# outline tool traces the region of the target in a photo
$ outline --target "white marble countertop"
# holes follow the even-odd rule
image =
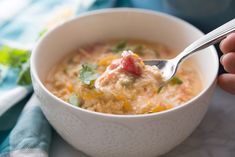
[[[235,96],[229,94],[221,90],[222,89],[217,88],[214,96],[207,113],[203,120],[199,126],[188,139],[187,139],[181,144],[168,153],[162,156],[163,157],[224,157],[235,157]],[[64,141],[57,133],[54,133],[53,136],[52,144],[50,153],[49,157],[66,157],[64,156],[71,157],[87,157],[87,156],[75,149]]]

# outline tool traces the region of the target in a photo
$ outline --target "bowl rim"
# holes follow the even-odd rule
[[[105,8],[107,9],[103,9],[91,11],[83,13],[80,14],[74,17],[69,20],[58,25],[46,33],[45,34],[36,44],[33,49],[32,54],[30,60],[30,66],[31,76],[43,91],[50,97],[61,103],[66,106],[74,109],[81,112],[95,116],[100,116],[104,118],[148,118],[158,116],[166,115],[167,113],[171,113],[183,109],[197,100],[204,95],[205,92],[213,85],[216,80],[219,68],[219,61],[217,52],[214,46],[212,46],[208,47],[214,57],[214,60],[216,65],[216,69],[214,74],[213,75],[213,80],[204,86],[204,87],[201,92],[188,101],[178,106],[174,107],[170,109],[159,112],[147,114],[125,115],[112,114],[108,113],[104,113],[92,111],[75,106],[69,103],[64,101],[53,94],[48,90],[39,78],[36,66],[35,64],[37,59],[36,57],[39,50],[38,50],[44,39],[45,38],[54,32],[59,28],[74,22],[80,19],[81,18],[92,16],[99,14],[106,14],[122,12],[137,13],[139,13],[149,15],[155,15],[168,18],[168,19],[173,20],[179,22],[188,27],[192,27],[197,31],[203,35],[204,33],[196,27],[193,25],[184,20],[169,14],[164,13],[145,9],[129,8]]]

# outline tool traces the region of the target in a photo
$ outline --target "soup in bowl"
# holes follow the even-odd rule
[[[72,105],[93,111],[114,114],[140,114],[160,112],[177,106],[186,102],[198,94],[202,90],[202,85],[200,75],[197,69],[197,64],[190,60],[182,64],[177,73],[170,81],[164,82],[159,69],[155,66],[144,65],[143,59],[151,59],[170,58],[175,57],[175,52],[168,49],[161,44],[151,43],[145,41],[123,40],[117,40],[115,41],[101,41],[77,48],[75,51],[63,60],[58,63],[49,74],[46,81],[46,86],[53,94]]]
[[[69,144],[91,156],[104,157],[144,157],[154,157],[166,153],[187,138],[199,124],[206,112],[214,90],[218,67],[218,58],[214,47],[210,47],[196,54],[182,64],[175,77],[167,83],[163,83],[157,68],[142,64],[143,59],[152,58],[172,58],[192,42],[204,34],[193,26],[177,18],[161,13],[135,9],[107,9],[84,14],[57,27],[48,33],[41,39],[32,53],[31,64],[31,72],[34,89],[37,96],[41,103],[42,110],[49,122],[55,129]]]

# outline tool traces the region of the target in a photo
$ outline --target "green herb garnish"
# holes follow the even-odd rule
[[[1,64],[14,68],[20,68],[23,63],[26,63],[30,56],[30,52],[28,50],[24,50],[8,47],[10,46],[2,46],[0,49],[0,64]]]
[[[91,82],[94,82],[98,77],[98,73],[96,71],[97,65],[93,64],[83,64],[80,70],[80,74],[79,78],[83,83],[89,85],[93,83]]]
[[[143,50],[144,52],[144,47],[142,45],[138,45],[133,48],[133,52],[141,56],[142,55],[144,54]]]
[[[123,40],[119,42],[111,48],[111,51],[114,52],[118,53],[118,52],[122,51],[126,48],[127,42],[124,40]]]
[[[17,80],[17,84],[22,85],[29,85],[31,84],[31,80],[29,64],[28,60],[29,60],[31,54],[29,50],[25,50],[14,48],[12,48],[8,46],[2,46],[0,49],[0,64],[4,65],[10,68],[18,69],[19,71],[19,76]]]
[[[183,81],[176,76],[175,76],[168,82],[172,85],[179,85],[183,83]]]
[[[157,91],[158,94],[161,92],[164,86],[163,85],[159,87]]]
[[[69,98],[68,101],[69,103],[75,106],[80,106],[80,102],[81,104],[80,100],[76,94],[72,94]]]
[[[183,83],[183,81],[176,76],[174,76],[166,85],[168,84],[175,85],[179,85]],[[159,94],[162,90],[164,86],[165,88],[165,85],[162,85],[158,88],[157,93]]]
[[[20,71],[19,76],[17,80],[17,84],[22,85],[30,85],[32,81],[31,82],[30,69],[29,62],[25,62],[27,63],[22,64]]]

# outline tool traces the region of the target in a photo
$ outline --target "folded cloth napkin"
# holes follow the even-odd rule
[[[13,107],[8,110],[2,115],[0,119],[1,126],[0,134],[1,132],[0,140],[2,141],[0,147],[1,152],[0,156],[3,157],[9,157],[7,156],[14,157],[44,157],[48,156],[47,154],[49,147],[51,139],[51,128],[49,124],[43,115],[38,102],[37,98],[33,94],[24,107],[24,105],[28,97]]]
[[[40,109],[38,100],[32,92],[32,86],[20,86],[16,84],[17,73],[13,70],[1,65],[0,68],[0,157],[30,157],[47,157],[49,152],[49,148],[51,140],[51,127]],[[4,0],[0,2],[0,6],[8,8],[5,13],[7,17],[4,17],[1,9],[0,24],[0,46],[7,44],[11,46],[15,46],[18,48],[27,45],[27,49],[33,46],[43,25],[43,23],[47,17],[65,6],[71,9],[75,7],[75,13],[79,14],[79,13],[91,10],[97,9],[114,7],[115,5],[120,6],[128,6],[127,1],[105,0],[85,0],[81,1],[73,0],[66,1],[56,0],[46,1],[48,0],[23,0],[19,4],[17,0]],[[9,14],[8,13],[10,4],[14,4],[10,10],[15,10]]]

